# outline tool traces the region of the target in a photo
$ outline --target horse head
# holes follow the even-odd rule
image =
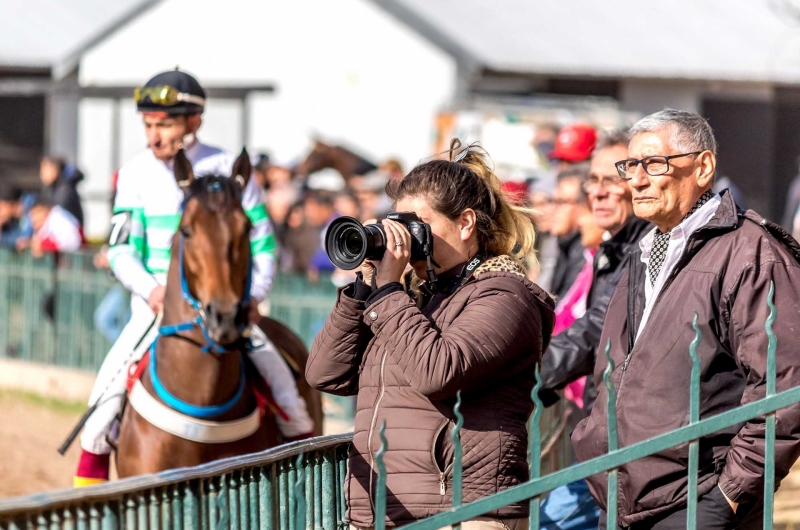
[[[198,311],[206,338],[223,347],[229,346],[240,340],[247,324],[249,304],[249,288],[251,268],[251,250],[249,236],[251,224],[242,206],[242,193],[251,175],[251,165],[248,153],[243,149],[233,166],[231,177],[219,175],[207,175],[195,178],[191,163],[181,149],[176,157],[174,165],[174,175],[185,196],[182,216],[173,249],[177,246],[177,262],[173,251],[173,266],[179,266],[183,298]]]
[[[333,167],[335,155],[334,151],[334,147],[315,139],[313,149],[300,164],[294,168],[293,175],[306,178],[311,174],[322,169]]]

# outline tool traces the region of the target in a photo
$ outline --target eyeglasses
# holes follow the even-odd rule
[[[603,176],[592,174],[581,184],[586,193],[595,193],[602,187],[609,191],[624,191],[626,187],[624,180],[617,175],[609,175]]]
[[[644,170],[648,175],[655,176],[663,175],[668,172],[670,168],[669,161],[673,159],[700,154],[704,151],[698,151],[694,152],[667,156],[652,156],[641,159],[627,159],[616,162],[615,166],[620,177],[626,181],[632,179],[638,165],[641,164]]]
[[[173,106],[179,103],[184,102],[195,104],[201,106],[205,106],[205,99],[201,97],[181,92],[176,88],[169,86],[157,86],[153,87],[137,87],[134,91],[134,99],[136,103],[142,103],[147,97],[154,105]]]

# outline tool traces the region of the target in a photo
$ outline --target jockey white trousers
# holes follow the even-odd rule
[[[126,388],[128,366],[142,357],[157,336],[156,316],[143,298],[133,295],[131,303],[131,318],[104,360],[93,388],[89,402],[90,406],[99,401],[98,407],[86,422],[81,437],[81,448],[95,454],[109,454],[112,449],[106,438],[114,419],[120,412]],[[276,417],[279,428],[284,436],[293,437],[312,432],[314,425],[308,414],[305,402],[299,394],[292,373],[276,348],[260,329],[252,326],[251,339],[256,348],[250,353],[251,359],[261,375],[270,386],[275,402],[289,415],[289,422]]]

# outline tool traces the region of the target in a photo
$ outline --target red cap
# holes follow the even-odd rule
[[[589,159],[597,141],[597,132],[594,127],[586,124],[573,124],[564,127],[560,130],[556,139],[555,147],[550,156],[551,158],[564,160],[570,162],[579,162]]]

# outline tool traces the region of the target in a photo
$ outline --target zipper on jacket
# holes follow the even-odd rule
[[[442,470],[436,458],[436,444],[444,429],[451,424],[450,420],[446,420],[436,431],[434,435],[431,452],[432,458],[439,472],[440,490],[440,496],[446,496],[446,482],[447,474],[452,467],[452,463],[448,465]]]
[[[375,517],[375,508],[372,491],[373,489],[374,462],[374,455],[372,449],[372,440],[380,403],[385,393],[384,376],[385,363],[388,355],[387,349],[384,349],[380,365],[379,378],[379,392],[375,403],[368,436],[368,450],[370,457],[370,477],[369,490],[368,494],[373,512],[373,525]]]

